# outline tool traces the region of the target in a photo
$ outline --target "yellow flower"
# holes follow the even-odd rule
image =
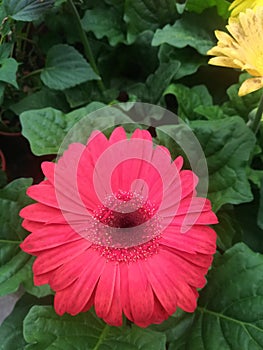
[[[208,63],[214,65],[234,68],[238,68],[242,70],[246,70],[251,75],[255,78],[250,78],[243,82],[239,90],[239,96],[242,96],[259,89],[263,87],[263,38],[262,34],[263,28],[263,7],[258,7],[255,11],[248,9],[244,13],[240,13],[237,18],[229,18],[229,23],[226,27],[230,34],[220,31],[215,31],[215,34],[218,40],[217,46],[214,47],[207,52],[208,55],[217,56],[210,59]]]
[[[232,17],[238,16],[240,12],[245,12],[247,8],[254,9],[258,6],[263,6],[263,0],[236,0],[229,6],[229,10],[232,11],[231,14]]]

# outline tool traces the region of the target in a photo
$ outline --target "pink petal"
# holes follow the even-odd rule
[[[154,306],[154,297],[153,292],[151,286],[148,281],[147,277],[140,262],[138,262],[129,264],[128,267],[129,292],[130,301],[132,316],[133,314],[133,319],[136,324],[143,324],[147,320],[151,318],[153,312]]]
[[[61,246],[53,248],[42,253],[39,253],[39,255],[34,263],[33,268],[33,272],[37,274],[41,274],[46,272],[51,271],[68,262],[72,261],[73,264],[80,254],[86,250],[90,247],[91,243],[83,239],[81,239],[76,241],[63,244],[63,250]]]
[[[54,188],[50,182],[48,181],[42,181],[41,183],[36,185],[30,186],[27,190],[27,195],[37,201],[50,207],[59,208],[60,208],[56,198],[56,193]]]
[[[109,143],[111,144],[116,143],[120,141],[128,139],[127,138],[127,136],[125,131],[123,127],[118,127],[114,129],[109,139]]]
[[[121,264],[120,265],[120,282],[121,280],[120,289],[120,295],[121,303],[123,310],[124,313],[129,320],[133,322],[133,316],[131,310],[131,306],[129,293],[129,289],[128,270],[128,264],[124,263],[123,263]]]
[[[35,222],[30,220],[24,219],[22,223],[22,227],[26,229],[27,231],[32,232],[35,230],[39,229],[43,227],[43,223]]]
[[[25,207],[21,210],[19,215],[24,218],[29,219],[32,221],[43,222],[43,223],[50,220],[52,218],[56,218],[57,216],[61,216],[61,212],[59,209],[52,207],[39,203],[34,203],[36,204],[27,205],[29,206]]]
[[[166,311],[156,296],[155,294],[154,296],[154,308],[153,313],[147,324],[143,325],[140,325],[143,327],[148,326],[151,324],[160,324],[170,316]]]
[[[55,309],[58,314],[61,315],[66,312],[70,313],[73,316],[83,311],[92,296],[97,283],[104,268],[106,263],[105,259],[99,256],[98,253],[91,249],[90,248],[88,256],[87,254],[88,259],[85,266],[78,264],[79,268],[79,274],[77,279],[69,287],[57,292],[55,299]]]
[[[51,162],[44,161],[46,162],[42,162],[41,167],[44,174],[49,181],[53,184],[54,183],[54,179],[55,165],[56,167],[55,163]]]
[[[96,209],[99,204],[101,203],[97,195],[101,195],[104,198],[106,194],[104,183],[105,177],[105,171],[99,167],[98,162],[98,158],[104,154],[105,150],[109,147],[109,143],[105,135],[100,132],[93,132],[82,155],[78,164],[77,175],[78,192],[82,200],[86,207],[92,210]]]
[[[95,296],[95,300],[94,304],[97,315],[105,320],[109,324],[113,326],[122,326],[122,311],[120,299],[120,273],[118,263],[111,262],[107,262],[98,282]]]
[[[183,282],[190,285],[201,288],[205,285],[206,281],[204,276],[207,271],[207,269],[202,266],[197,266],[194,262],[184,258],[185,254],[181,252],[181,255],[177,254],[166,249],[160,249],[159,253],[160,259],[162,259],[163,266],[169,271],[170,276],[176,285]],[[187,255],[190,256],[190,254]]]
[[[43,226],[34,232],[30,235],[26,237],[26,238],[20,246],[24,251],[31,254],[38,255],[42,251],[51,249],[57,247],[59,247],[74,241],[83,240],[83,238],[77,234],[72,229],[69,225],[49,225]],[[60,248],[63,249],[63,247]]]
[[[179,227],[170,226],[162,233],[162,237],[160,243],[176,249],[182,251],[190,253],[194,253],[199,252],[205,254],[214,254],[216,247],[216,234],[214,230],[209,227],[203,226],[192,226],[190,230],[189,229],[186,233],[182,233]]]
[[[142,139],[152,141],[152,138],[150,132],[146,130],[136,129],[133,133],[131,137],[131,139],[138,138],[138,139]]]
[[[157,254],[150,259],[144,262],[144,268],[147,273],[147,277],[150,284],[157,298],[163,307],[169,315],[173,314],[175,312],[177,305],[176,289],[175,286],[176,281],[171,278],[171,270],[168,270],[166,266],[164,266],[162,258]]]

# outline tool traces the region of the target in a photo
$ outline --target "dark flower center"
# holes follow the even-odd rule
[[[124,248],[136,246],[149,241],[160,234],[160,219],[156,212],[155,205],[145,200],[142,196],[134,192],[120,191],[117,194],[107,197],[103,205],[100,205],[93,213],[93,227],[92,232],[93,236],[91,240],[93,243],[105,246],[119,248]]]

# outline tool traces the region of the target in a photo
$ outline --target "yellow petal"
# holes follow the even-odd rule
[[[226,57],[220,56],[222,57],[215,57],[211,58],[208,62],[209,64],[214,65],[225,67],[236,68],[240,68],[240,66],[234,63],[233,59]]]
[[[263,87],[263,77],[254,77],[256,78],[251,78],[244,81],[241,86],[238,93],[239,96],[243,96],[248,94],[254,91],[258,90]]]

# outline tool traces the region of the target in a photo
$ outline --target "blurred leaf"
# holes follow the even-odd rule
[[[201,65],[206,64],[207,58],[199,54],[195,50],[188,46],[182,49],[178,49],[167,44],[162,44],[160,47],[159,53],[158,55],[161,63],[170,63],[174,61],[180,61],[180,66],[177,72],[175,73],[174,78],[176,80],[188,75],[195,73]]]
[[[205,85],[198,85],[191,88],[181,84],[172,84],[165,90],[164,95],[171,94],[175,96],[177,100],[178,105],[178,109],[177,113],[180,118],[185,119],[193,120],[199,118],[195,112],[195,108],[202,106],[208,106],[212,105],[212,98],[207,89]]]
[[[17,88],[18,88],[17,82],[16,79],[16,74],[18,66],[18,64],[16,60],[12,58],[5,58],[0,60],[0,81],[5,82],[12,85]]]
[[[125,24],[123,20],[123,15],[121,7],[104,6],[103,7],[101,3],[100,6],[90,10],[87,10],[82,20],[82,25],[84,30],[88,32],[91,31],[93,32],[97,39],[101,39],[106,36],[110,44],[110,45],[114,46],[120,43],[126,43],[125,32]]]
[[[214,45],[214,39],[213,28],[215,28],[215,22],[212,26],[212,19],[206,17],[206,21],[203,20],[202,16],[197,15],[193,13],[185,13],[183,17],[175,22],[173,25],[167,24],[163,29],[157,29],[154,35],[152,42],[152,46],[158,46],[165,43],[178,48],[183,48],[189,46],[197,50],[200,54],[205,55],[210,48]]]
[[[81,83],[91,80],[96,80],[100,79],[99,77],[93,70],[89,64],[77,50],[73,47],[68,45],[63,44],[59,44],[52,47],[48,52],[47,56],[46,65],[41,74],[41,79],[45,85],[52,89],[59,90],[63,90],[74,86]]]
[[[1,82],[0,83],[0,106],[3,102],[4,98],[5,84]]]
[[[44,350],[53,348],[64,349],[93,350],[97,349],[132,350],[165,350],[165,335],[146,329],[144,329],[134,326],[130,328],[118,327],[111,327],[98,318],[93,311],[86,312],[73,317],[69,315],[59,316],[55,313],[52,307],[38,306],[33,306],[26,317],[24,323],[24,336],[27,343],[29,343],[26,348],[27,350],[40,349]],[[43,334],[43,328],[45,331]]]
[[[216,105],[208,105],[210,106],[204,105],[199,105],[201,106],[197,106],[194,110],[195,114],[197,114],[204,117],[209,120],[216,120],[225,118],[229,117],[229,116],[225,114],[221,107]]]
[[[235,212],[242,230],[243,236],[243,241],[252,249],[257,252],[263,253],[263,229],[260,228],[258,224],[258,216],[260,204],[260,194],[258,190],[253,192],[254,196],[254,200],[252,202],[239,205],[235,207]]]
[[[257,221],[259,227],[263,230],[263,179],[262,177],[261,183],[260,194],[260,198],[258,214]]]
[[[186,3],[186,7],[188,11],[192,11],[200,14],[201,13],[206,9],[211,7],[216,6],[218,14],[224,18],[227,18],[229,14],[228,7],[229,9],[230,4],[228,1],[224,0],[204,0],[200,1],[192,0],[188,0]]]
[[[239,221],[235,214],[234,208],[230,205],[224,205],[217,213],[219,223],[213,227],[218,235],[217,245],[220,249],[224,251],[232,247],[236,243],[242,240],[242,229],[239,223]]]
[[[9,57],[12,49],[12,44],[10,43],[5,43],[5,42],[0,45],[0,59],[4,59]]]
[[[249,113],[258,106],[260,98],[262,94],[261,90],[256,91],[241,97],[238,95],[238,91],[242,82],[250,76],[246,73],[241,74],[239,79],[239,83],[231,85],[227,90],[227,95],[229,96],[229,100],[223,104],[222,108],[225,113],[229,115],[238,115],[242,117],[246,122],[248,119]]]
[[[26,343],[23,337],[23,321],[29,310],[34,304],[46,304],[49,300],[46,298],[40,299],[27,294],[24,294],[21,298],[16,304],[12,312],[4,321],[0,327],[0,340],[1,338],[0,350],[14,350],[14,344],[16,349],[24,349]]]
[[[218,256],[215,260],[213,269],[209,272],[207,285],[200,295],[199,306],[195,314],[195,318],[191,329],[187,331],[183,343],[179,344],[175,341],[171,347],[172,350],[186,349],[197,350],[205,349],[208,350],[260,350],[263,346],[263,326],[262,322],[263,314],[263,277],[262,273],[263,265],[263,256],[252,252],[245,244],[241,243],[236,245],[229,250],[222,256]]]
[[[32,21],[37,19],[49,9],[54,5],[54,0],[3,0],[3,4],[5,8],[7,16],[9,16],[14,19],[18,21]]]
[[[256,141],[254,135],[241,118],[237,117],[232,118],[212,121],[195,121],[191,122],[191,126],[203,149],[207,162],[209,174],[209,191],[208,196],[212,202],[214,210],[218,210],[225,203],[237,204],[251,201],[253,198],[247,176],[245,165],[248,161],[253,150]]]
[[[247,176],[247,172],[244,166],[248,161],[253,150],[256,141],[254,135],[241,118],[237,117],[232,118],[212,121],[192,121],[189,126],[181,121],[173,121],[178,125],[167,125],[156,128],[157,138],[159,142],[170,150],[173,159],[179,155],[184,157],[186,169],[191,167],[201,179],[201,187],[206,176],[205,169],[207,164],[209,176],[208,198],[211,200],[213,208],[216,212],[223,205],[227,203],[236,204],[252,201],[253,197]],[[203,158],[198,147],[203,151]]]
[[[25,111],[42,108],[49,107],[56,108],[66,112],[69,108],[64,96],[63,93],[56,91],[52,91],[46,88],[44,88],[37,92],[31,94],[25,97],[18,102],[13,104],[9,107],[13,112],[19,115]]]
[[[21,114],[20,118],[22,126],[22,134],[29,140],[32,151],[35,155],[57,154],[63,140],[69,130],[81,119],[94,111],[105,106],[103,103],[97,102],[93,102],[87,106],[64,115],[61,111],[51,108],[46,108],[38,110],[32,110],[24,112]],[[87,125],[87,136],[89,136],[88,132],[92,132],[92,122],[91,125]]]
[[[141,83],[136,84],[127,89],[128,94],[137,96],[138,100],[145,102],[153,103],[157,103],[161,98],[162,94],[166,87],[171,81],[178,70],[180,66],[180,61],[174,61],[169,63],[161,63],[157,70],[152,74],[148,77],[145,84]]]
[[[191,326],[194,318],[194,314],[185,312],[182,310],[178,308],[175,313],[166,320],[160,324],[155,325],[151,325],[149,328],[155,331],[161,332],[162,333],[166,335],[167,341],[169,343],[174,341],[178,342],[178,341],[183,335],[187,333],[188,330]]]
[[[31,179],[22,179],[22,178],[12,182],[4,188],[0,190],[0,272],[0,296],[2,296],[16,291],[22,282],[26,290],[35,295],[45,295],[50,291],[45,286],[41,287],[34,287],[32,281],[32,264],[33,258],[25,253],[20,249],[19,245],[27,234],[21,225],[22,220],[19,216],[20,210],[25,206],[33,202],[25,193],[28,186],[32,183]]]
[[[175,1],[171,0],[161,0],[157,2],[154,0],[125,0],[125,11],[124,20],[126,21],[128,30],[127,39],[129,44],[133,43],[138,35],[144,31],[149,30],[154,31],[160,26],[162,26],[170,22],[174,22],[178,15]]]

